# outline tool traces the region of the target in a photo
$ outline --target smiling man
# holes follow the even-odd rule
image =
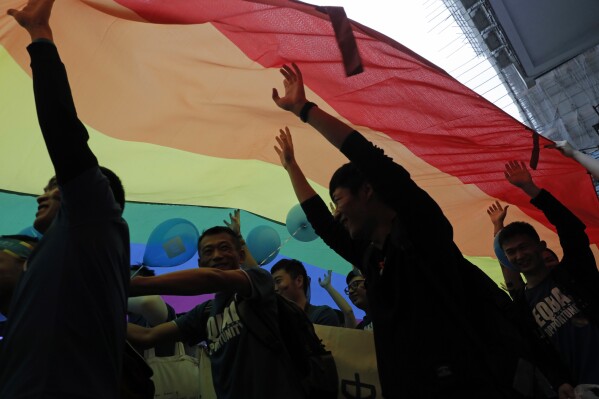
[[[239,316],[238,306],[241,301],[250,301],[250,309],[256,313],[255,317],[264,320],[270,324],[277,322],[277,305],[272,278],[268,272],[259,268],[240,268],[245,256],[240,239],[234,231],[226,227],[217,226],[204,231],[198,242],[199,268],[166,274],[154,277],[138,277],[131,281],[131,295],[167,294],[174,295],[196,295],[216,292],[215,299],[199,305],[178,319],[149,328],[129,324],[128,337],[130,341],[143,347],[151,347],[164,342],[183,341],[193,345],[203,341],[207,342],[211,363],[214,388],[219,399],[251,398],[303,398],[288,357],[265,346],[262,341],[246,328]]]
[[[49,22],[54,0],[30,0],[23,9],[7,11],[28,33],[32,42],[27,48],[30,55],[35,103],[40,127],[55,173],[39,198],[34,227],[44,235],[28,259],[26,268],[13,292],[5,334],[0,351],[0,398],[118,398],[125,336],[126,295],[129,278],[129,229],[122,216],[125,201],[123,188],[117,176],[107,169],[100,167],[88,144],[89,135],[83,123],[78,119],[65,68],[60,59]]]
[[[361,272],[357,269],[350,271],[346,277],[347,286],[344,291],[347,294],[354,305],[365,312],[365,316],[361,322],[356,327],[357,329],[368,330],[373,330],[373,325],[369,313],[369,308],[366,288],[365,285],[365,280]]]
[[[281,98],[275,88],[272,93],[273,100],[279,107],[292,113],[313,127],[351,161],[334,172],[329,187],[331,197],[337,206],[334,218],[318,196],[308,197],[310,188],[287,148],[292,147],[289,130],[281,131],[275,148],[290,176],[297,196],[310,222],[319,236],[334,250],[361,270],[365,278],[370,315],[375,326],[374,335],[378,368],[383,398],[517,398],[512,386],[518,358],[528,357],[529,346],[506,312],[512,307],[510,298],[479,269],[464,258],[453,240],[453,228],[434,200],[411,179],[408,171],[396,163],[354,129],[322,110],[306,99],[301,72],[296,65],[281,67],[286,94]]]
[[[287,299],[296,303],[299,307],[305,311],[310,321],[314,324],[325,325],[337,327],[341,325],[339,318],[333,309],[326,305],[312,305],[308,300],[308,290],[310,283],[305,267],[301,262],[295,259],[282,259],[275,264],[271,269],[271,273],[273,277],[275,285],[275,292],[281,295]]]
[[[599,361],[597,357],[599,350],[599,275],[584,224],[547,191],[537,187],[523,162],[512,161],[506,165],[505,176],[510,183],[524,191],[531,199],[531,203],[543,212],[547,218],[556,228],[564,254],[562,260],[551,268],[547,267],[547,251],[546,242],[542,241],[533,226],[524,222],[512,222],[499,232],[498,241],[509,262],[520,270],[526,279],[526,285],[513,294],[516,301],[522,308],[526,308],[540,329],[551,341],[569,367],[574,379],[575,384],[599,384]]]

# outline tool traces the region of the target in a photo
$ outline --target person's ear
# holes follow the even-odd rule
[[[372,199],[374,195],[374,191],[372,186],[369,182],[364,182],[361,187],[360,191],[364,198],[368,201]]]

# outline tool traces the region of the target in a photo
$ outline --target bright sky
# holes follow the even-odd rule
[[[335,6],[342,6],[350,19],[374,29],[392,38],[442,68],[455,78],[493,103],[515,118],[521,120],[518,110],[489,62],[482,56],[477,56],[442,0],[307,0],[313,4]]]

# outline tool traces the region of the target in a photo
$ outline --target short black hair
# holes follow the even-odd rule
[[[350,285],[351,280],[355,278],[356,277],[362,277],[363,279],[363,275],[359,269],[355,268],[354,268],[347,274],[346,279],[346,284]]]
[[[120,179],[113,171],[105,167],[101,166],[99,168],[102,173],[108,180],[116,202],[121,206],[121,210],[125,211],[124,210],[125,204],[125,193],[124,188]]]
[[[329,193],[331,198],[333,198],[333,192],[339,187],[347,188],[353,194],[357,194],[364,183],[368,182],[366,177],[358,168],[355,164],[350,162],[341,166],[336,170],[331,178],[329,185]]]
[[[235,246],[236,250],[241,251],[242,247],[240,236],[236,234],[233,230],[228,227],[222,226],[215,226],[208,229],[204,230],[198,240],[197,246],[199,256],[200,244],[204,237],[209,236],[221,234],[227,234],[232,237],[234,246]]]
[[[540,238],[533,226],[528,223],[520,221],[516,221],[511,223],[506,226],[499,232],[498,239],[499,246],[503,249],[503,244],[507,241],[519,235],[524,235],[529,237],[533,239],[537,242],[540,242]]]
[[[299,275],[303,277],[303,286],[304,294],[307,296],[309,281],[306,270],[303,264],[299,261],[295,259],[281,259],[271,267],[271,275],[280,270],[283,270],[289,274],[292,279],[296,279]]]

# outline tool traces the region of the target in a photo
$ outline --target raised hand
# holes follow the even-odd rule
[[[328,273],[324,275],[322,279],[319,276],[318,281],[320,286],[326,289],[328,287],[331,285],[331,280],[332,270],[328,270],[327,272]]]
[[[32,40],[43,38],[49,40],[53,39],[49,21],[53,5],[54,5],[54,0],[29,0],[26,6],[22,10],[10,9],[6,13],[13,17],[22,27],[26,29],[31,36]]]
[[[534,183],[531,175],[526,166],[523,162],[514,161],[510,161],[505,165],[505,169],[504,174],[507,180],[513,185],[520,188],[525,192],[532,198],[539,194],[540,190]]]
[[[523,162],[514,161],[510,161],[505,165],[505,169],[504,174],[507,180],[512,184],[517,187],[522,188],[528,184],[532,184],[532,177],[526,166]]]
[[[488,214],[494,226],[500,226],[500,228],[503,228],[504,221],[507,214],[507,210],[509,205],[502,207],[498,200],[487,209],[487,214]]]
[[[292,62],[292,69],[287,65],[283,65],[280,71],[285,78],[283,82],[285,90],[285,95],[280,97],[276,88],[273,88],[272,93],[273,101],[282,109],[293,112],[294,114],[298,116],[304,104],[307,102],[305,94],[302,75],[300,70],[296,64]]]
[[[275,138],[279,146],[280,147],[274,146],[275,150],[279,156],[282,166],[286,169],[295,162],[294,150],[293,145],[292,137],[288,127],[285,127],[286,130],[280,129],[280,134]]]
[[[545,146],[545,148],[554,149],[558,150],[560,152],[565,156],[571,158],[575,157],[574,156],[576,151],[567,141],[563,140],[564,141],[557,141],[552,144],[549,144]]]
[[[239,236],[241,235],[240,218],[240,210],[236,209],[233,213],[229,213],[229,215],[230,221],[224,220],[223,219],[224,224],[232,230]]]
[[[555,149],[561,152],[565,156],[571,158],[577,162],[587,170],[595,179],[599,180],[599,160],[592,157],[580,151],[575,149],[566,141],[557,141],[553,144],[547,145],[544,147]]]

